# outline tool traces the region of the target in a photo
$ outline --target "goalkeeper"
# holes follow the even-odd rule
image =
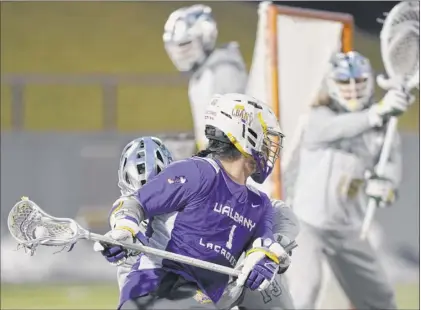
[[[395,297],[392,286],[368,241],[360,240],[361,219],[369,197],[374,198],[380,207],[386,207],[393,204],[401,178],[401,156],[399,146],[399,137],[396,133],[393,149],[384,175],[376,175],[374,171],[383,143],[388,120],[393,115],[398,115],[406,111],[412,100],[411,96],[402,90],[390,89],[379,103],[374,101],[374,78],[369,60],[356,52],[337,53],[331,62],[331,67],[325,79],[325,88],[319,99],[310,112],[308,122],[304,131],[300,154],[300,164],[294,189],[293,208],[301,223],[301,231],[298,240],[300,247],[294,254],[294,263],[291,267],[288,276],[292,296],[297,309],[314,309],[321,285],[322,258],[326,258],[332,270],[347,296],[356,309],[396,309]]]

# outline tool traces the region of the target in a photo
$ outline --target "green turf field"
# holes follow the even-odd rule
[[[47,286],[31,285],[3,285],[1,287],[1,309],[115,309],[118,298],[117,286],[100,284],[86,285],[51,285]],[[419,309],[419,285],[400,285],[397,289],[397,298],[399,309]]]
[[[165,53],[162,42],[162,33],[164,22],[172,10],[192,3],[174,2],[1,2],[1,73],[37,73],[70,74],[102,73],[115,74],[177,74]],[[25,90],[24,123],[26,128],[32,130],[78,130],[95,131],[103,128],[102,119],[103,111],[101,89],[98,85],[30,85]],[[118,100],[117,119],[118,128],[123,131],[143,130],[148,131],[190,130],[192,126],[187,96],[186,85],[181,85],[149,87],[145,85],[133,86],[123,85],[118,88],[117,96]],[[220,31],[219,42],[234,40],[239,42],[246,61],[250,64],[254,43],[257,18],[256,6],[246,3],[224,2],[226,3],[211,3]],[[356,47],[369,56],[373,60],[375,68],[381,69],[377,40],[356,33]],[[11,114],[10,89],[8,85],[1,84],[1,128],[6,129],[11,127]],[[415,128],[419,125],[417,104],[412,111],[404,116],[401,123],[406,128]],[[159,117],[150,117],[154,112]],[[234,11],[237,18],[231,18]]]

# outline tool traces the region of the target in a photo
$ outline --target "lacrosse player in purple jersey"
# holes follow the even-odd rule
[[[214,97],[205,113],[206,134],[210,142],[207,149],[192,158],[172,163],[167,168],[151,179],[132,195],[124,195],[114,203],[110,217],[112,231],[107,235],[118,240],[133,240],[140,233],[139,222],[149,219],[146,236],[149,246],[231,267],[235,266],[242,253],[250,247],[242,264],[241,274],[237,280],[237,285],[255,290],[263,290],[267,288],[279,270],[289,264],[289,257],[281,245],[273,240],[273,209],[270,200],[265,194],[245,185],[249,175],[257,182],[262,183],[270,173],[280,151],[283,136],[277,122],[273,122],[273,114],[268,107],[251,97],[238,94],[228,94]],[[122,286],[119,309],[181,309],[195,308],[214,309],[228,283],[229,276],[164,259],[144,255],[140,255]]]
[[[128,195],[134,193],[145,184],[151,178],[159,173],[173,161],[172,155],[160,139],[153,137],[141,137],[130,142],[124,147],[120,159],[118,174],[118,185],[122,195]],[[263,291],[239,290],[231,284],[226,288],[223,296],[218,304],[219,308],[229,308],[234,305],[247,309],[271,309],[275,308],[288,309],[292,309],[293,305],[291,297],[281,275],[277,275],[276,279],[272,283],[270,287]],[[273,229],[274,233],[274,238],[286,248],[297,235],[299,230],[298,221],[291,209],[286,206],[281,200],[272,200],[272,205],[275,210],[274,225]],[[113,265],[117,265],[118,281],[120,289],[122,288],[127,275],[130,271],[132,266],[136,263],[137,257],[136,253],[131,253],[123,248],[118,246],[104,247],[97,242],[94,247],[96,251],[101,251],[107,260]],[[143,234],[147,225],[147,221],[143,221],[140,230]],[[285,267],[281,272],[286,271]]]

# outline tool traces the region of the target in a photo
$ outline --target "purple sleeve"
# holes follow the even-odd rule
[[[255,239],[260,238],[264,238],[262,239],[268,238],[273,239],[273,219],[275,215],[275,211],[268,197],[264,194],[265,195],[264,200],[265,209],[264,213],[261,218],[261,219],[257,225],[256,230],[254,235]]]
[[[170,213],[182,209],[189,201],[197,196],[202,194],[207,187],[204,181],[204,174],[193,159],[188,159],[172,163],[159,174],[155,177],[151,179],[141,188],[137,192],[135,196],[141,205],[147,219],[158,215]]]

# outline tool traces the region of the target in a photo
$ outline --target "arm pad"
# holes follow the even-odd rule
[[[134,222],[140,225],[141,221],[145,220],[144,212],[140,204],[134,197],[130,196],[123,196],[114,203],[109,217],[109,221],[111,228],[115,227],[117,222],[121,220],[129,220]]]

